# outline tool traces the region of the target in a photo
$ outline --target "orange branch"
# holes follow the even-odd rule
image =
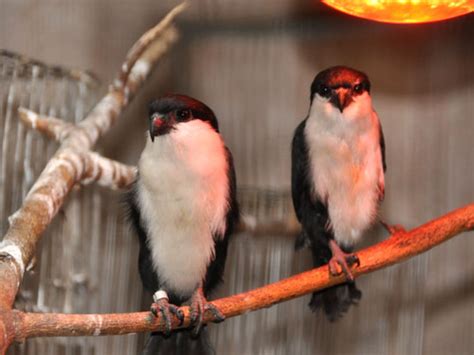
[[[141,312],[118,314],[55,314],[25,313],[13,310],[13,321],[15,325],[15,339],[21,341],[28,337],[57,336],[110,335],[163,330],[161,319],[151,316],[150,312]],[[400,262],[426,251],[463,232],[474,229],[474,204],[470,204],[425,224],[408,232],[395,234],[386,240],[359,252],[360,266],[352,270],[354,277],[369,273]],[[227,318],[260,309],[344,282],[344,276],[333,277],[329,275],[327,266],[323,266],[262,287],[240,294],[216,300],[212,302]],[[182,327],[190,326],[189,313],[189,307],[182,307],[185,314],[185,321]],[[205,323],[213,320],[211,314],[205,314]],[[173,328],[178,328],[178,320],[173,319]]]

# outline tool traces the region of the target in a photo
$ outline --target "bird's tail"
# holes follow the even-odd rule
[[[206,328],[202,328],[198,337],[193,337],[189,330],[180,330],[172,332],[168,337],[160,333],[152,333],[147,340],[142,355],[191,355],[214,355],[215,351],[210,344],[209,340],[209,336]]]
[[[357,288],[355,282],[348,282],[338,285],[313,293],[309,305],[312,310],[315,311],[322,309],[330,321],[334,321],[341,317],[353,304],[357,304],[362,295],[361,291]],[[317,240],[311,240],[310,247],[312,251],[313,261],[314,267],[319,267],[328,263],[332,256],[331,251],[327,244]],[[350,250],[345,249],[344,252],[350,252]]]

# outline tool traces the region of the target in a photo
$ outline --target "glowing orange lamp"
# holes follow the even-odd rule
[[[356,16],[368,19],[382,22],[399,23],[417,23],[438,21],[447,19],[469,13],[474,11],[474,0],[322,0],[322,2],[345,13]]]

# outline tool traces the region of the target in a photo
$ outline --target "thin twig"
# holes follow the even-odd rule
[[[31,128],[53,139],[58,142],[60,142],[67,137],[68,133],[76,129],[75,125],[60,119],[48,116],[39,115],[34,112],[22,107],[18,108],[19,119],[29,128]]]
[[[15,311],[13,317],[16,327],[17,340],[23,340],[29,337],[56,336],[108,335],[152,331],[163,331],[162,319],[153,317],[149,312],[141,312],[118,314],[54,314],[26,313]],[[410,231],[393,235],[386,240],[357,253],[360,260],[360,266],[352,270],[354,278],[403,261],[428,250],[463,232],[474,229],[474,203],[447,214]],[[291,277],[244,293],[216,300],[211,302],[228,318],[260,309],[344,282],[344,276],[333,277],[329,274],[327,266],[323,266]],[[181,307],[186,317],[182,327],[190,326],[189,307]],[[212,315],[205,313],[205,323],[213,320]],[[173,318],[173,328],[178,328],[178,320]]]
[[[137,61],[150,46],[150,44],[156,40],[167,28],[171,26],[176,16],[186,9],[188,5],[185,1],[183,3],[177,6],[169,12],[161,22],[156,26],[144,33],[129,51],[119,73],[118,78],[119,76],[118,82],[114,85],[120,88],[126,86],[131,70]]]
[[[98,183],[100,185],[115,189],[123,189],[128,187],[132,184],[136,177],[137,169],[136,167],[126,165],[121,163],[104,157],[94,152],[87,152],[87,161],[81,181],[82,184],[88,184],[94,182]]]

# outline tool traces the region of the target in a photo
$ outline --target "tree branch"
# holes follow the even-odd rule
[[[109,92],[95,107],[84,120],[82,120],[77,126],[83,129],[84,134],[89,142],[84,142],[84,139],[74,140],[70,139],[69,144],[74,144],[75,147],[83,149],[91,148],[100,137],[109,130],[116,120],[119,115],[128,104],[131,99],[141,86],[150,73],[155,64],[166,52],[171,44],[175,42],[178,37],[176,28],[173,25],[164,30],[160,37],[155,38],[155,42],[146,42],[149,46],[146,50],[142,52],[142,57],[136,61],[129,74],[125,86],[111,86]],[[175,11],[174,16],[178,15]]]
[[[137,171],[136,167],[126,165],[114,160],[108,159],[94,152],[88,152],[86,166],[81,181],[82,184],[88,184],[93,182],[97,182],[100,185],[115,189],[121,189],[126,188],[132,184],[135,179]]]
[[[160,25],[154,27],[141,36],[139,40],[132,47],[127,54],[126,58],[121,68],[116,85],[119,89],[124,86],[126,86],[132,69],[143,54],[158,37],[162,35],[164,31],[168,29],[172,24],[175,17],[185,9],[188,5],[185,1],[183,3],[177,6],[169,12],[159,24]]]
[[[27,127],[35,130],[58,142],[61,142],[72,131],[76,129],[75,125],[65,121],[57,118],[40,115],[34,112],[22,107],[18,109],[19,118]]]
[[[26,313],[15,311],[12,318],[15,328],[16,340],[23,340],[28,337],[55,336],[111,335],[150,331],[163,331],[162,319],[153,317],[150,312],[141,312],[118,314],[54,314]],[[352,270],[354,278],[403,261],[409,258],[424,252],[463,232],[474,229],[474,204],[470,204],[423,225],[408,232],[396,234],[384,241],[357,253],[360,260],[360,266]],[[345,278],[341,275],[334,277],[329,274],[327,266],[323,266],[265,286],[240,294],[216,300],[211,302],[228,318],[260,309],[344,282]],[[182,327],[190,326],[189,307],[181,307],[186,317]],[[212,315],[206,312],[204,319],[208,322],[213,320]],[[173,318],[173,328],[178,328],[178,320]]]

